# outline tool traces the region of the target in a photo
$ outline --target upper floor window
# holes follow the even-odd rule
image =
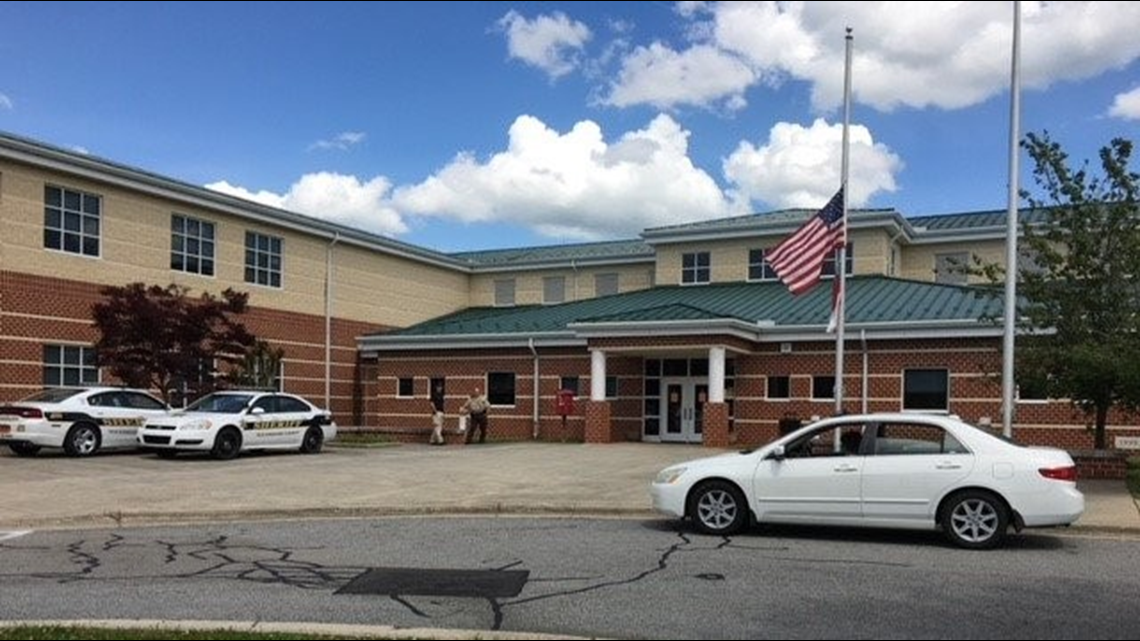
[[[277,288],[281,288],[282,278],[282,247],[283,241],[280,237],[276,237],[254,232],[247,231],[245,235],[245,282]]]
[[[565,302],[565,277],[561,276],[543,277],[543,300],[544,304],[555,304]]]
[[[765,281],[778,279],[778,276],[766,259],[767,250],[761,249],[753,249],[749,251],[748,280],[755,281]]]
[[[175,214],[171,217],[171,269],[213,277],[215,264],[215,223]]]
[[[595,296],[605,296],[619,293],[619,275],[616,273],[601,273],[595,275]]]
[[[99,383],[99,372],[95,362],[95,351],[93,347],[66,345],[43,345],[43,380],[45,387],[75,387]]]
[[[44,189],[44,248],[96,257],[100,256],[101,212],[101,196],[48,185]]]
[[[834,277],[836,274],[836,262],[839,251],[833,251],[824,261],[822,265],[821,275],[824,277]],[[853,266],[853,243],[848,242],[846,246],[845,269],[845,273],[848,277],[854,273]]]
[[[516,392],[516,375],[512,372],[489,372],[487,375],[487,397],[490,404],[500,406],[511,406],[515,405]]]
[[[955,252],[951,253],[941,253],[935,254],[935,283],[963,285],[967,283],[967,274],[965,270],[969,263],[969,252]]]
[[[949,374],[947,369],[910,369],[903,372],[903,410],[935,410],[944,411],[948,410]]]
[[[515,279],[500,279],[494,281],[494,302],[495,306],[513,306],[515,303]]]
[[[681,280],[682,284],[688,284],[709,283],[711,279],[711,261],[709,252],[682,253],[682,269]]]

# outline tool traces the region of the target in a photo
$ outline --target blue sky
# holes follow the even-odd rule
[[[0,130],[110,159],[201,185],[445,251],[635,237],[642,228],[796,206],[821,207],[838,187],[844,28],[854,28],[851,205],[896,208],[908,216],[1005,208],[1012,3],[749,2],[321,3],[86,3],[0,2]],[[1140,2],[1023,2],[1022,132],[1048,130],[1075,160],[1090,158],[1113,137],[1140,139]],[[1025,159],[1022,184],[1032,185]]]

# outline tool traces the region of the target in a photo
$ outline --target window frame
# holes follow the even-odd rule
[[[779,277],[766,258],[770,248],[765,248],[761,249],[749,249],[749,258],[747,280],[750,282],[764,282],[777,281]],[[759,272],[759,276],[755,275]]]
[[[42,378],[44,386],[50,388],[80,388],[99,384],[101,380],[101,370],[97,363],[94,346],[85,345],[43,344],[42,359]],[[68,384],[67,371],[76,371],[77,381],[73,384]],[[58,370],[57,382],[52,382],[48,372],[54,370]],[[78,359],[68,359],[69,350],[78,350]],[[56,350],[57,358],[53,361],[49,361],[49,350]],[[85,374],[93,374],[90,378],[85,378]],[[76,360],[72,364],[69,360]]]
[[[821,267],[821,278],[834,278],[836,275],[836,268],[838,251],[834,250],[824,258]],[[854,274],[853,242],[848,241],[846,245],[845,266],[847,277]]]
[[[939,284],[956,285],[968,285],[968,274],[957,267],[968,267],[972,254],[968,251],[955,251],[953,252],[939,252],[934,254],[934,282]]]
[[[276,289],[284,289],[284,238],[246,229],[245,233],[243,269],[245,282],[252,285]],[[266,258],[262,266],[261,256]],[[266,247],[261,247],[264,238]]]
[[[493,301],[495,307],[512,307],[516,305],[516,292],[517,288],[516,279],[512,278],[496,279],[493,282]],[[509,286],[509,292],[506,291]],[[509,293],[509,301],[507,299]]]
[[[620,293],[620,274],[617,272],[607,272],[595,274],[594,279],[595,297],[614,295]],[[612,292],[609,284],[612,279]]]
[[[397,377],[397,383],[396,398],[415,398],[415,377]],[[405,390],[405,382],[409,389]]]
[[[776,401],[786,401],[791,399],[791,375],[768,375],[766,382],[766,399]],[[779,385],[779,382],[782,382],[784,387],[784,396],[773,395],[773,384]]]
[[[48,183],[44,183],[43,247],[50,251],[96,259],[102,258],[103,203],[101,195]],[[77,217],[77,229],[68,229],[68,217]],[[78,199],[75,207],[68,206],[69,193]],[[76,245],[74,249],[68,249],[68,238],[75,238]],[[89,239],[94,239],[94,253],[87,251]],[[53,204],[49,192],[58,192],[57,204]],[[95,229],[92,234],[87,227],[92,220]],[[53,214],[59,219],[54,225],[50,220]],[[54,233],[56,236],[54,242],[48,242]],[[89,209],[89,205],[93,205],[94,210]]]
[[[543,276],[543,304],[547,305],[560,304],[566,302],[566,276]]]
[[[901,407],[902,411],[937,413],[948,413],[950,400],[950,368],[907,368],[902,371],[902,390]],[[942,394],[944,399],[943,407],[931,407],[917,406],[908,401],[909,397],[917,393],[929,395],[937,392],[918,392],[909,390],[911,383],[908,377],[912,374],[925,373],[941,373],[945,384]]]
[[[681,272],[680,285],[703,285],[711,282],[711,252],[707,251],[683,252],[681,258]]]
[[[215,222],[179,213],[171,213],[171,270],[179,272],[211,278],[216,277],[217,226]],[[198,232],[195,236],[191,236],[190,231],[191,222],[197,225]],[[194,270],[189,268],[189,259],[197,260],[198,269]],[[197,243],[198,251],[192,254],[189,248],[191,242]],[[175,265],[176,258],[181,259],[181,268]],[[177,240],[181,240],[181,249],[176,248]],[[180,230],[176,225],[181,220]],[[209,238],[205,233],[208,228]],[[209,271],[205,272],[207,264]],[[209,246],[208,257],[206,250]]]
[[[492,406],[507,407],[514,407],[517,403],[517,373],[503,371],[501,372],[487,372],[485,380],[485,388],[488,401]],[[506,390],[508,383],[510,390]],[[509,402],[504,402],[509,397]]]

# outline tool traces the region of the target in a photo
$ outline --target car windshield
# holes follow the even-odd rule
[[[58,403],[74,396],[84,391],[80,389],[53,388],[55,389],[47,389],[29,396],[22,399],[22,401],[31,402]]]
[[[246,394],[210,394],[196,401],[185,408],[186,412],[237,413],[241,412],[252,400],[253,396]]]

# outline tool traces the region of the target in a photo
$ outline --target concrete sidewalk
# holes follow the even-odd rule
[[[565,514],[651,516],[647,485],[660,469],[672,463],[720,452],[699,446],[628,443],[601,445],[533,443],[506,443],[469,446],[404,445],[379,448],[330,447],[316,457],[291,454],[251,455],[227,463],[194,456],[165,461],[151,455],[113,454],[78,460],[52,454],[20,459],[4,451],[0,457],[0,529],[95,526],[237,519],[363,516],[434,513],[556,513]],[[1092,531],[1140,531],[1140,510],[1122,481],[1080,481],[1088,507],[1075,527]]]

